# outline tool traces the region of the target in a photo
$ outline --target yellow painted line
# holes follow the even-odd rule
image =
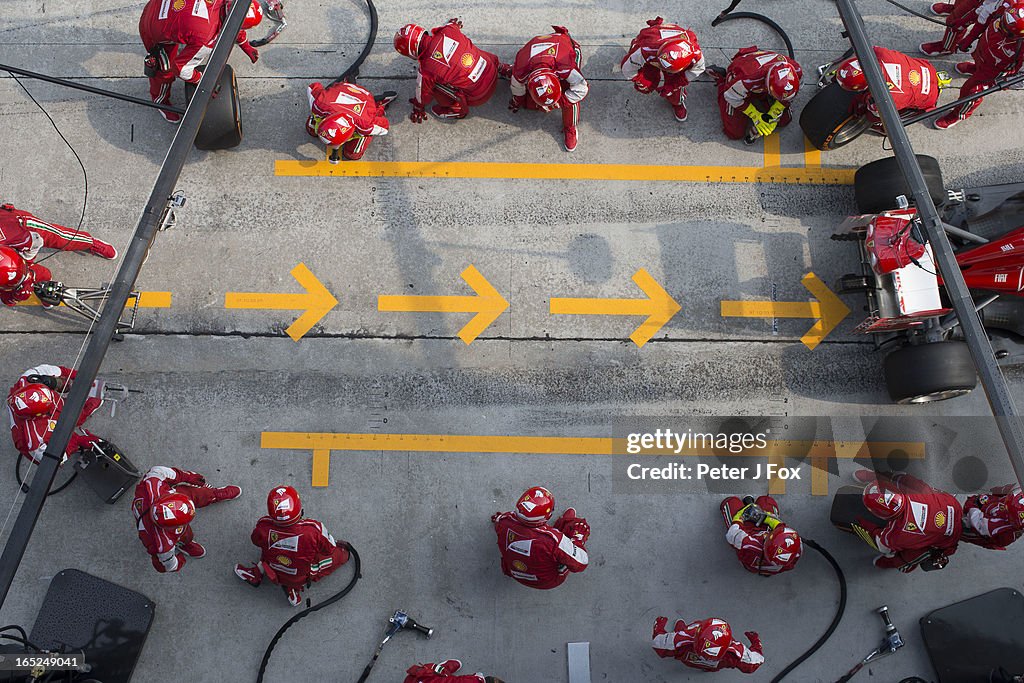
[[[607,315],[646,316],[646,320],[629,336],[638,347],[643,347],[659,330],[681,310],[680,306],[667,292],[646,270],[641,268],[631,277],[647,298],[642,299],[552,298],[550,302],[550,313],[566,315]]]
[[[469,453],[564,455],[627,455],[627,440],[620,438],[468,435],[279,432],[262,432],[261,448],[306,451],[312,451],[312,486],[317,487],[329,486],[329,464],[331,451]],[[834,459],[868,458],[896,450],[903,451],[909,459],[924,459],[926,445],[922,442],[867,442],[788,440],[768,441],[765,449],[749,449],[736,452],[721,452],[711,449],[686,448],[677,453],[673,451],[646,451],[633,457],[665,456],[670,457],[766,457],[769,463],[782,465],[788,457],[808,459],[811,465],[811,491],[813,495],[828,495],[828,460]],[[774,478],[769,483],[769,492],[785,493],[785,480]]]
[[[291,275],[306,291],[300,294],[276,293],[244,293],[230,292],[225,295],[225,309],[303,310],[303,314],[287,328],[286,332],[294,341],[298,341],[318,322],[338,304],[337,300],[302,262],[291,270]]]
[[[468,346],[509,307],[509,303],[474,266],[470,265],[461,273],[461,277],[476,293],[472,296],[380,295],[378,299],[378,310],[385,312],[424,312],[477,313],[461,330],[458,335]]]
[[[169,308],[172,304],[172,292],[154,292],[140,292],[139,308]],[[26,301],[17,303],[18,306],[41,306],[42,304],[35,295],[31,295]],[[132,297],[128,299],[126,307],[133,307],[135,299]]]
[[[821,150],[818,150],[805,136],[804,141],[804,164],[806,168],[811,169],[821,168]]]
[[[852,184],[855,168],[769,168],[726,166],[699,166],[539,163],[465,162],[343,162],[334,166],[325,161],[276,160],[275,176],[451,178],[655,181],[743,183],[776,183],[841,185]]]
[[[777,134],[763,137],[764,143],[764,149],[763,153],[764,159],[764,166],[767,168],[776,168],[781,166],[781,136]]]

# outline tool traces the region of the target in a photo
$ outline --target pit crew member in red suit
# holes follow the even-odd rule
[[[347,82],[334,83],[325,88],[321,83],[315,82],[308,86],[307,91],[311,111],[306,123],[307,133],[325,143],[332,152],[331,161],[336,163],[337,155],[333,151],[340,148],[345,159],[356,160],[362,158],[369,146],[371,137],[388,135],[389,122],[386,116],[386,108],[391,99],[376,100],[373,94],[361,86]]]
[[[709,71],[718,84],[718,99],[723,130],[729,139],[743,139],[752,143],[756,138],[771,135],[777,128],[787,126],[792,119],[790,105],[799,91],[802,70],[796,62],[781,54],[752,46],[738,50],[727,69],[712,67]]]
[[[66,367],[43,364],[26,370],[9,391],[7,405],[15,448],[26,458],[36,463],[42,458],[49,439],[63,408],[64,402],[61,394],[68,391],[78,372]],[[89,447],[99,438],[81,426],[102,404],[100,397],[89,395],[62,459],[62,463],[77,450]]]
[[[795,567],[802,554],[802,540],[796,531],[780,520],[778,503],[770,496],[762,495],[755,500],[749,496],[743,500],[733,496],[727,498],[719,505],[727,527],[726,540],[736,551],[739,560],[747,571],[763,576],[770,576],[788,571]]]
[[[461,660],[449,659],[440,663],[417,664],[409,668],[403,683],[503,683],[501,679],[491,676],[487,676],[481,673],[456,675],[462,666]]]
[[[1002,550],[1024,535],[1024,495],[1018,485],[1007,485],[992,489],[990,493],[970,496],[964,504],[963,541],[989,549]]]
[[[694,31],[675,24],[667,23],[660,17],[656,17],[634,38],[619,66],[624,76],[631,81],[638,92],[645,94],[657,91],[672,107],[676,120],[682,122],[687,119],[686,98],[686,86],[702,74],[706,67],[704,58]]]
[[[724,669],[736,669],[747,674],[755,672],[764,662],[762,647],[758,634],[751,631],[744,633],[751,643],[749,647],[733,637],[729,624],[722,619],[710,618],[688,624],[681,620],[676,621],[672,631],[666,631],[667,617],[658,617],[654,625],[652,646],[659,657],[676,659],[689,667],[707,671],[718,671]]]

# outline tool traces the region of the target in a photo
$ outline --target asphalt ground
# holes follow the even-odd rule
[[[278,176],[276,162],[323,160],[323,151],[304,134],[305,85],[339,75],[361,49],[367,22],[358,2],[289,4],[289,27],[254,66],[233,55],[243,101],[244,142],[232,151],[193,154],[178,186],[189,198],[177,227],[159,236],[137,286],[145,292],[171,292],[170,307],[141,310],[136,330],[109,352],[102,375],[144,391],[91,423],[142,467],[169,463],[205,472],[213,483],[240,483],[242,499],[200,511],[195,534],[211,551],[179,575],[156,575],[136,540],[126,502],[108,508],[80,484],[48,501],[0,621],[30,625],[52,574],[73,566],[140,591],[157,601],[157,617],[135,680],[252,681],[266,642],[293,611],[274,589],[251,590],[232,576],[231,565],[254,557],[247,538],[269,488],[283,481],[299,487],[307,510],[361,551],[365,576],[349,598],[293,627],[273,657],[267,680],[354,680],[398,606],[437,630],[430,642],[404,633],[386,648],[373,679],[399,681],[407,665],[451,656],[510,681],[566,681],[565,642],[590,641],[594,681],[672,681],[701,676],[649,651],[650,628],[656,615],[693,619],[716,615],[763,636],[768,662],[751,680],[768,680],[824,630],[838,598],[835,580],[821,559],[808,555],[796,571],[767,581],[745,574],[724,542],[717,505],[723,495],[766,492],[769,483],[699,481],[634,490],[621,482],[622,455],[515,452],[444,451],[388,442],[388,435],[532,436],[601,439],[666,424],[680,431],[710,416],[833,418],[799,430],[802,438],[926,442],[926,457],[908,467],[937,486],[963,495],[1013,478],[989,421],[987,407],[982,392],[925,408],[890,406],[881,377],[881,353],[853,331],[862,302],[846,298],[853,313],[812,352],[798,341],[813,321],[722,318],[721,300],[807,301],[801,277],[812,271],[829,286],[856,267],[853,246],[828,239],[844,216],[855,211],[851,186],[727,181],[764,168],[814,165],[795,124],[782,133],[778,152],[723,139],[711,84],[705,77],[691,87],[690,119],[677,125],[663,101],[639,95],[610,71],[633,35],[655,14],[695,26],[710,62],[721,64],[746,44],[782,48],[777,36],[747,20],[710,28],[719,6],[609,3],[475,3],[440,10],[429,4],[380,5],[380,35],[361,78],[374,91],[399,90],[390,135],[371,144],[370,161],[712,167],[698,182],[483,178]],[[456,14],[477,43],[508,60],[527,38],[564,24],[581,43],[593,93],[584,104],[577,152],[562,152],[556,117],[505,110],[506,92],[455,125],[407,121],[414,66],[391,51],[390,33],[408,20],[436,26]],[[870,669],[876,680],[934,679],[915,621],[935,608],[1002,586],[1019,587],[1020,548],[998,553],[963,546],[945,571],[905,576],[872,569],[869,549],[828,524],[829,496],[813,494],[808,462],[779,498],[788,521],[835,553],[851,582],[848,613],[832,641],[789,680],[833,681],[876,645],[882,631],[872,609],[887,603],[909,646]],[[121,247],[127,242],[174,131],[156,112],[31,81],[24,81],[83,158],[90,182],[85,228]],[[61,4],[8,1],[0,28],[0,61],[146,97],[136,25],[141,3],[75,2]],[[573,504],[592,524],[591,569],[552,592],[532,592],[501,576],[489,516],[537,482],[551,487],[561,508]],[[14,80],[0,77],[0,196],[49,220],[76,225],[84,188],[78,163]],[[949,188],[1012,181],[1021,178],[1020,94],[991,96],[971,120],[952,130],[910,129],[916,150],[939,158]],[[29,308],[3,312],[0,360],[7,383],[40,361],[73,364],[87,325],[68,314]],[[628,339],[643,317],[551,315],[552,297],[636,298],[642,295],[630,278],[642,268],[682,307],[641,349]],[[470,345],[457,336],[472,314],[379,311],[380,295],[471,295],[460,274],[471,264],[510,304]],[[807,76],[846,48],[830,3],[789,1],[739,7],[775,17],[790,33]],[[225,309],[228,293],[299,293],[291,270],[302,262],[339,302],[297,342],[284,335],[299,311]],[[876,43],[910,52],[939,28],[874,0],[860,5]],[[380,448],[332,451],[328,472],[308,448],[262,448],[265,432],[374,434]],[[88,287],[111,279],[114,265],[85,255],[61,254],[46,262],[64,282]],[[879,138],[866,137],[819,158],[825,168],[850,169],[887,155]],[[833,493],[866,458],[829,461],[825,484]],[[351,570],[345,568],[308,592],[315,601],[340,588]],[[9,465],[0,472],[5,510],[20,503]],[[1021,372],[1008,369],[1012,392],[1021,401]],[[797,109],[814,90],[808,76]]]

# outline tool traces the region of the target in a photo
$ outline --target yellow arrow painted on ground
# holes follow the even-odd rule
[[[379,295],[378,300],[378,310],[388,312],[433,312],[456,313],[477,313],[457,334],[467,345],[471,343],[508,308],[509,304],[501,295],[482,275],[474,266],[470,265],[461,273],[461,277],[475,292],[475,296]]]
[[[800,340],[812,351],[851,311],[812,271],[802,278],[802,283],[818,301],[803,302],[741,301],[721,301],[721,316],[726,317],[771,318],[798,318],[817,319],[816,323]]]
[[[607,315],[648,316],[646,320],[630,335],[630,339],[639,347],[644,346],[675,314],[681,310],[680,306],[667,292],[646,270],[641,268],[631,278],[648,298],[642,299],[556,298],[550,299],[550,313],[566,315]]]
[[[337,305],[338,301],[302,262],[291,270],[291,275],[307,292],[300,294],[264,293],[227,293],[225,297],[225,308],[238,309],[303,310],[306,311],[286,329],[286,333],[296,342],[300,339],[318,322]]]

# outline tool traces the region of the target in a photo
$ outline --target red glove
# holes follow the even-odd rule
[[[648,26],[655,26],[659,25],[663,23],[663,18],[659,16],[654,19],[650,20],[646,22]]]
[[[662,616],[657,617],[654,625],[653,630],[652,638],[665,634],[667,631],[666,627],[668,619]]]
[[[414,106],[409,118],[412,123],[421,123],[426,120],[427,116],[424,107],[414,98],[408,101]]]
[[[178,478],[180,482],[196,486],[204,486],[206,483],[205,477],[199,473],[192,471],[178,469]]]
[[[578,518],[566,524],[564,533],[569,536],[574,540],[582,544],[588,540],[591,532],[590,526],[584,518]]]
[[[463,28],[463,22],[457,17],[451,19],[446,23],[451,24],[452,24],[456,26],[461,29]]]
[[[508,105],[508,109],[514,113],[518,112],[525,104],[525,96],[515,96],[515,95],[511,97]]]
[[[747,637],[751,644],[750,649],[756,652],[761,653],[762,648],[762,644],[759,637],[758,633],[752,631],[748,631],[743,634]]]
[[[496,512],[491,516],[491,520],[492,524],[496,523],[498,518],[502,513],[500,512]]]
[[[646,79],[640,71],[632,80],[635,90],[644,94],[650,94],[654,89],[654,83]]]
[[[257,49],[247,42],[239,44],[240,49],[249,57],[250,61],[254,64],[258,61],[259,57],[259,53]]]

